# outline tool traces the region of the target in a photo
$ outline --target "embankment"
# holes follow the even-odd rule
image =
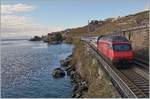
[[[91,98],[107,98],[118,97],[118,96],[109,79],[100,68],[100,65],[96,59],[91,55],[86,47],[86,44],[82,41],[78,39],[76,39],[71,42],[75,45],[75,47],[73,53],[69,58],[67,58],[65,62],[66,62],[64,66],[67,72],[70,76],[73,87],[73,90],[74,92],[72,96],[73,97],[78,98],[76,97]]]

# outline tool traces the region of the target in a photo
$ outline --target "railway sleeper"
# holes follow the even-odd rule
[[[142,91],[148,96],[149,96],[149,92],[147,91]]]
[[[149,86],[149,84],[144,82],[134,81],[133,80],[134,83],[140,85]]]
[[[125,76],[124,72],[123,75],[121,72],[117,71],[118,75],[120,75],[120,76],[125,82],[129,87],[135,94],[137,97],[142,98],[147,97],[147,95],[140,89],[139,88],[139,87],[134,84],[133,81],[132,82],[129,78],[125,77],[128,75],[130,78],[134,77],[133,76],[132,73],[133,74],[132,71],[130,74],[127,69],[127,75],[126,76]],[[97,53],[97,50],[95,50],[96,49],[94,47],[89,44],[90,47],[94,50],[96,51],[97,54],[101,56],[101,58],[102,56],[104,61],[105,60],[108,64],[108,60],[107,62],[106,58],[103,57],[98,51]],[[113,68],[112,64],[111,67]],[[132,75],[132,77],[130,77],[131,75]],[[115,69],[115,71],[116,71],[116,70]],[[121,77],[121,75],[122,75],[122,76]]]
[[[145,91],[149,92],[149,89],[146,88],[141,90]]]
[[[146,86],[138,86],[141,88],[148,89],[150,87]]]
[[[145,96],[143,96],[140,92],[137,96],[139,97],[137,98],[145,98]]]
[[[142,81],[146,81],[148,80],[141,78],[143,77],[137,77],[133,78],[135,77],[131,78],[134,79]]]
[[[134,91],[137,96],[139,97],[139,95],[145,96],[145,93],[144,95],[139,91]]]
[[[142,83],[134,83],[138,86],[142,86],[149,87],[149,85]]]
[[[128,80],[127,78],[125,81],[131,90],[140,98],[143,98],[148,96],[137,86],[133,84],[135,83],[128,81]],[[124,77],[123,76],[123,78],[124,78]]]
[[[132,78],[130,79],[137,80],[147,82],[149,82],[145,79],[141,78]]]

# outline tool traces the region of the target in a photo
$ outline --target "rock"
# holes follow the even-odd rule
[[[69,75],[72,79],[72,77],[75,72],[74,70],[70,69],[67,70],[67,75]]]
[[[71,79],[75,79],[74,75],[75,77],[75,71],[71,71],[70,73],[70,77]]]
[[[80,98],[82,95],[82,91],[81,90],[77,90],[77,91],[73,93],[72,98]]]
[[[67,74],[69,77],[72,70],[70,69],[68,71],[67,69]]]
[[[75,83],[73,86],[73,92],[77,91],[79,87],[79,85]]]
[[[67,76],[68,74],[70,76],[73,71],[74,71],[72,67],[70,66],[66,68],[65,68],[67,72]]]
[[[81,79],[80,75],[77,73],[75,73],[74,78],[76,82],[80,83]]]
[[[80,85],[81,83],[81,89],[85,91],[89,90],[88,89],[88,86],[86,81],[82,80],[84,81],[81,81]]]
[[[72,68],[69,64],[66,68],[65,66],[64,68],[66,71],[70,71]]]
[[[74,79],[71,79],[71,83],[72,85],[76,84],[76,83]]]
[[[57,78],[62,77],[66,76],[65,75],[65,73],[61,68],[58,68],[54,69],[52,73],[53,77]]]
[[[52,42],[50,43],[52,44],[61,44],[61,41],[54,41]]]
[[[80,91],[78,94],[77,92],[74,98],[79,98],[83,95],[82,94]]]
[[[60,65],[62,66],[66,66],[67,64],[65,60],[60,60]]]
[[[70,61],[71,61],[72,58],[70,57],[66,58],[65,60],[61,60],[60,63],[61,66],[68,66]]]
[[[88,90],[88,85],[86,81],[82,79],[80,75],[73,69],[70,73],[71,83],[73,86],[73,93],[72,98],[81,98],[83,96],[84,92],[87,92]]]
[[[68,56],[68,58],[72,58],[73,56],[73,54],[72,54]]]
[[[79,74],[77,72],[73,71],[71,71],[70,76],[72,80],[73,78],[76,82],[80,82],[81,78]]]

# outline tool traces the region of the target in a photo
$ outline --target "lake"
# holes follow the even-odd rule
[[[37,41],[38,42],[33,42],[26,40],[7,40],[5,41],[1,41],[1,96],[5,98],[55,98],[53,97],[58,98],[71,97],[72,93],[72,88],[70,80],[71,79],[67,76],[63,77],[65,78],[54,79],[51,74],[53,69],[57,67],[61,67],[59,61],[63,59],[64,59],[71,54],[73,49],[73,45],[65,44],[49,45],[46,43],[41,42]]]

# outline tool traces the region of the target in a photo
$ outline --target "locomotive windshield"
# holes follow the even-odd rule
[[[112,38],[112,42],[128,42],[128,40],[124,37],[119,36],[115,36]]]
[[[131,45],[129,44],[113,44],[113,50],[118,51],[126,51],[131,50]]]

